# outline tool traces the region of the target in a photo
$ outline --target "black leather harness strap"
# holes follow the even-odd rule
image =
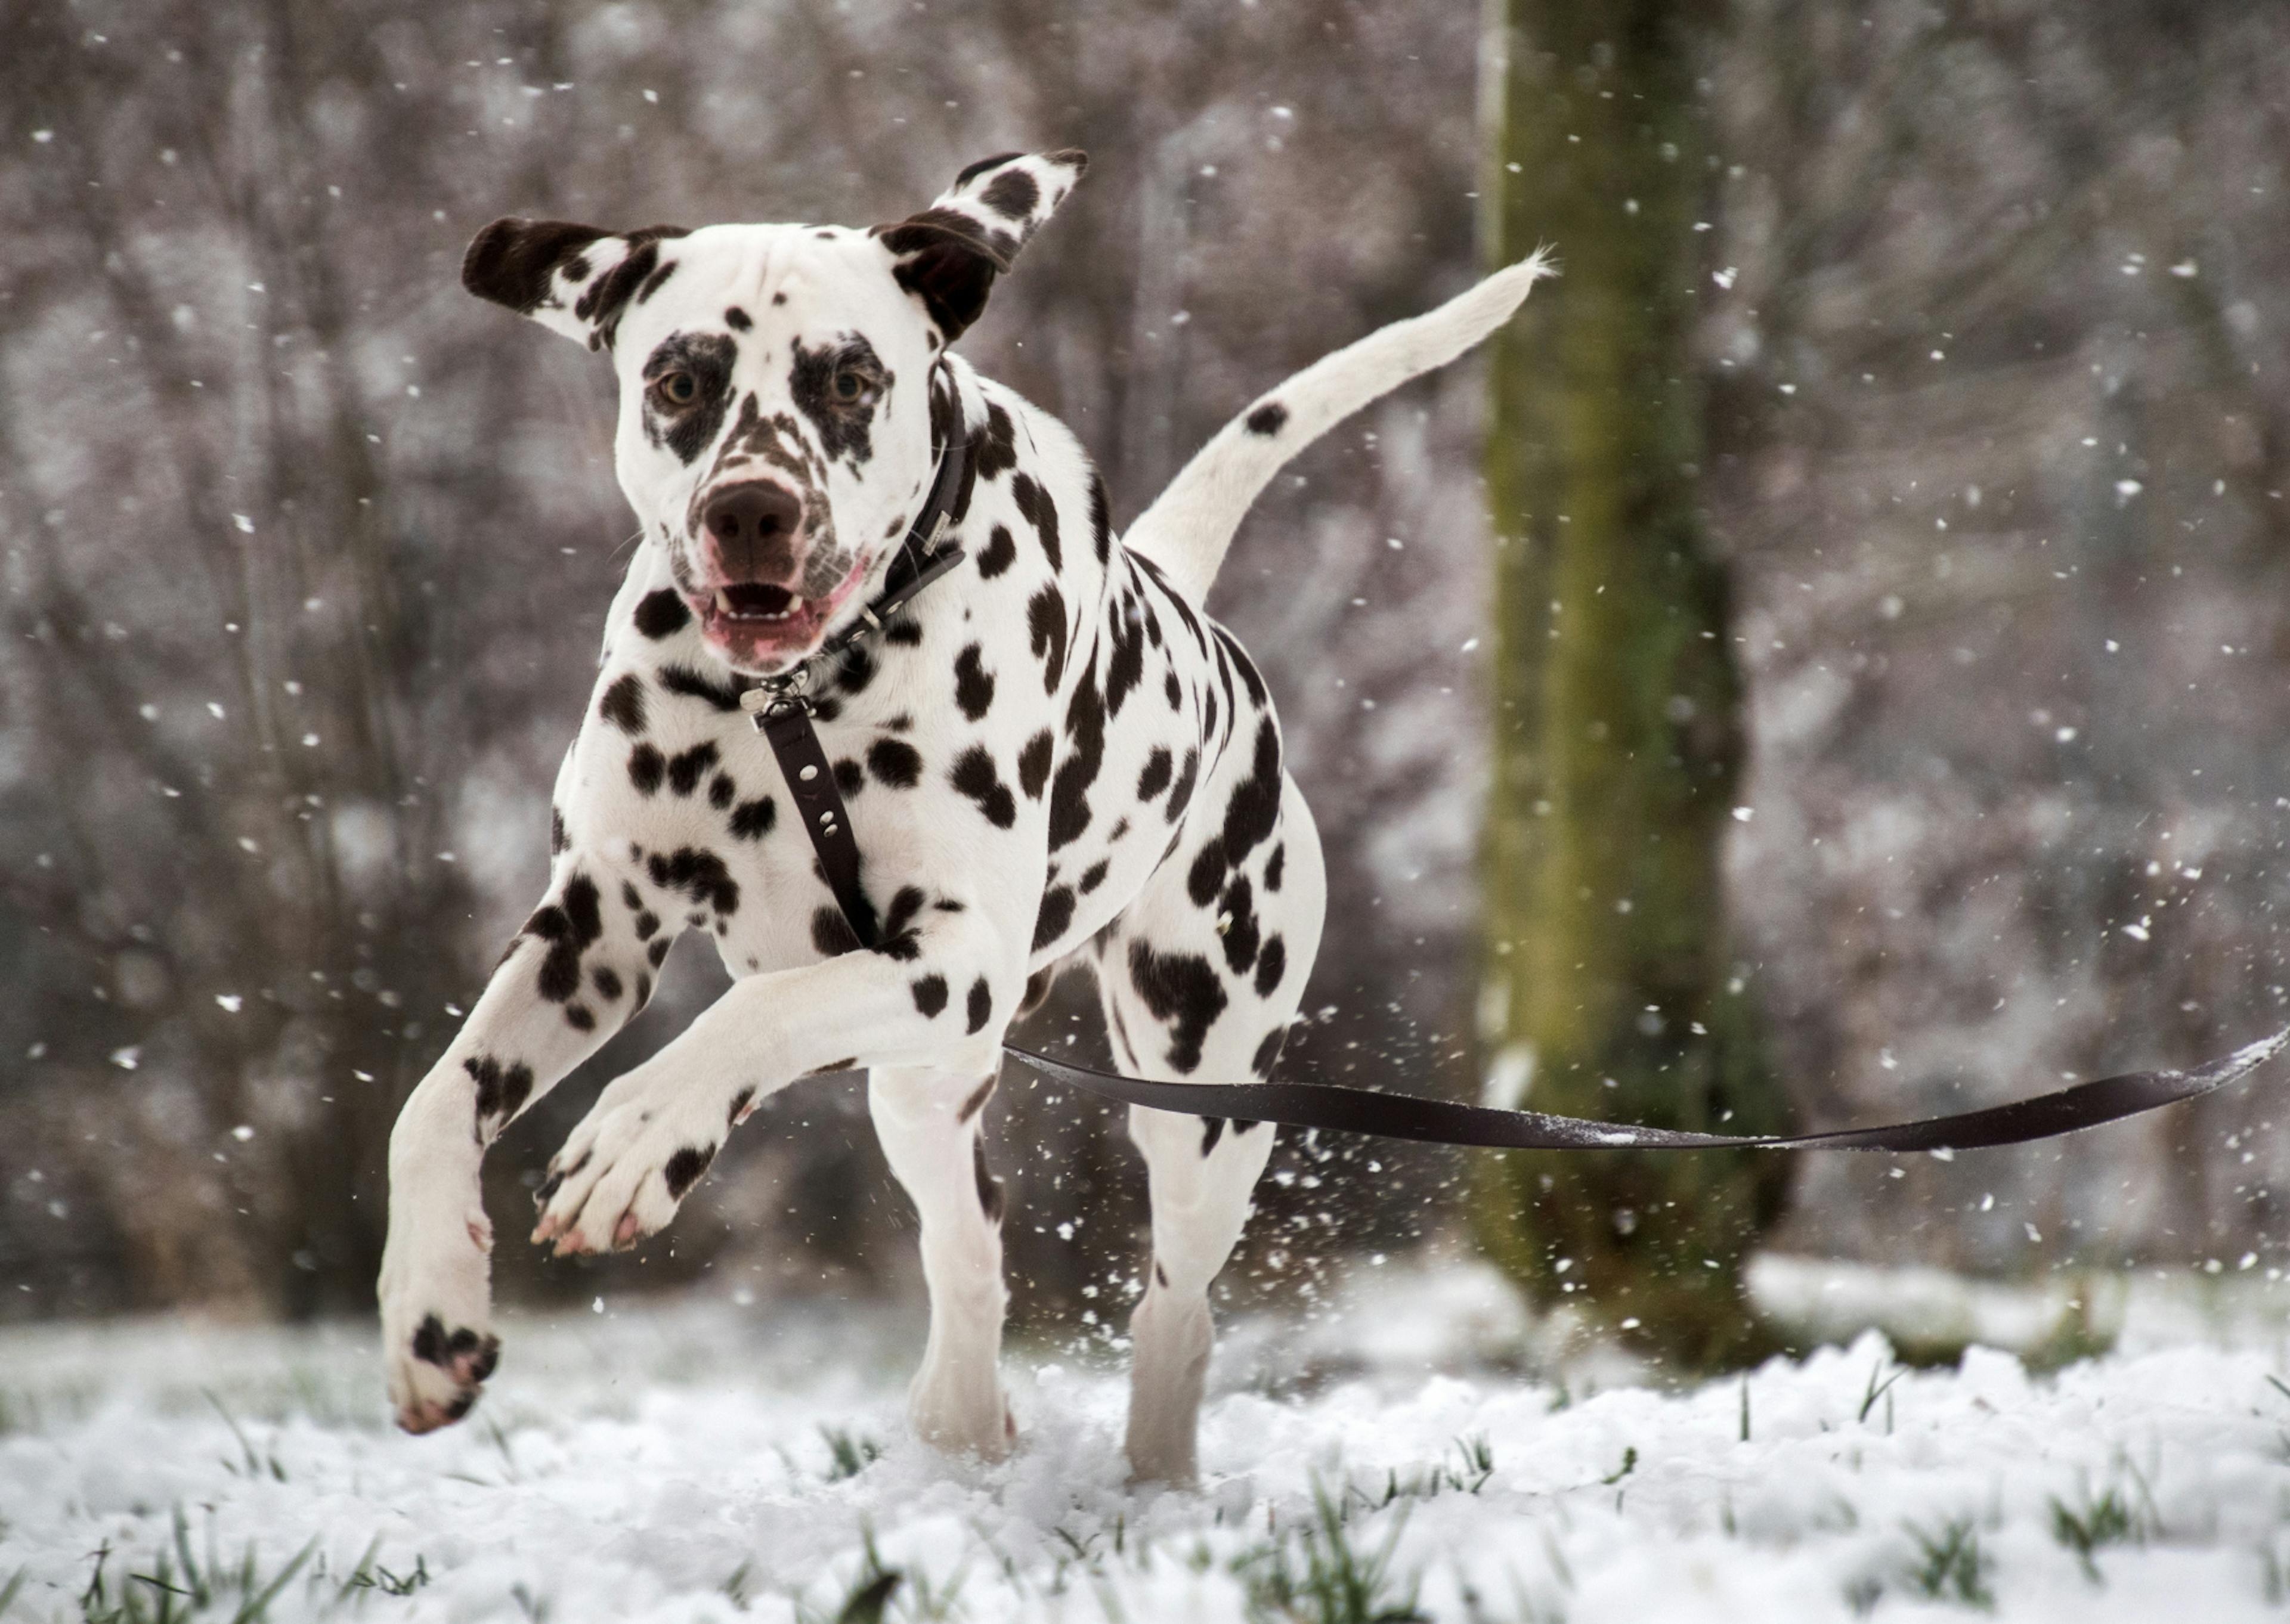
[[[1112,1102],[1182,1114],[1459,1146],[1553,1150],[1833,1149],[1896,1152],[1966,1149],[2029,1142],[2112,1122],[2212,1092],[2242,1078],[2290,1045],[2287,1029],[2190,1070],[2128,1073],[1990,1108],[1879,1126],[1782,1136],[1736,1136],[1628,1125],[1335,1085],[1285,1083],[1189,1084],[1137,1078],[1082,1067],[1005,1043],[1005,1052],[1046,1078]],[[817,734],[808,688],[812,676],[874,632],[965,557],[958,545],[935,550],[953,503],[969,473],[970,446],[957,439],[946,447],[928,496],[886,574],[885,589],[852,627],[791,671],[744,692],[741,700],[774,753],[824,878],[861,948],[879,941],[878,917],[861,882],[861,860],[834,772]]]
[[[877,934],[875,913],[860,881],[860,858],[838,788],[806,704],[787,702],[756,716],[756,723],[772,748],[786,781],[795,810],[815,850],[822,874],[844,917],[851,923],[861,946],[872,946]]]
[[[934,551],[971,466],[968,441],[956,437],[944,450],[928,494],[885,574],[885,589],[861,611],[858,620],[785,675],[765,679],[741,693],[741,703],[773,752],[802,826],[814,848],[824,879],[862,948],[876,945],[877,916],[861,881],[861,861],[834,771],[817,734],[809,689],[814,672],[830,666],[858,643],[878,632],[917,594],[964,561],[964,549],[954,544]]]

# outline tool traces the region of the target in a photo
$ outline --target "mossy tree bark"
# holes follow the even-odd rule
[[[1726,574],[1695,510],[1701,417],[1689,345],[1698,258],[1693,226],[1708,184],[1693,74],[1694,7],[1670,0],[1496,0],[1490,9],[1489,244],[1498,264],[1550,241],[1564,266],[1498,340],[1485,468],[1495,532],[1494,779],[1485,835],[1484,1031],[1492,1093],[1525,1091],[1535,1109],[1734,1133],[1782,1127],[1788,1107],[1759,1048],[1750,996],[1729,962],[1718,856],[1743,751]],[[1772,1153],[1515,1153],[1481,1164],[1472,1200],[1482,1244],[1541,1302],[1576,1304],[1645,1351],[1696,1369],[1747,1362],[1771,1348],[1745,1304],[1741,1268],[1749,1245],[1781,1211],[1788,1169]]]

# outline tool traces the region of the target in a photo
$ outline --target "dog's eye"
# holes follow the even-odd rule
[[[838,401],[846,404],[856,404],[868,390],[868,380],[858,372],[845,369],[835,375],[832,385],[833,391]]]
[[[698,393],[696,382],[690,372],[675,371],[664,374],[654,381],[653,389],[663,403],[679,407],[690,404]]]

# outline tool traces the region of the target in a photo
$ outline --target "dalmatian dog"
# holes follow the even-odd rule
[[[1002,1193],[980,1142],[1005,1029],[1070,958],[1093,964],[1113,1052],[1123,1069],[1173,1082],[1266,1077],[1278,1057],[1323,931],[1323,855],[1257,666],[1200,605],[1245,508],[1281,464],[1341,418],[1406,378],[1453,358],[1506,319],[1545,268],[1525,260],[1429,315],[1381,330],[1262,396],[1207,446],[1121,541],[1095,468],[1066,427],[949,352],[1016,254],[1081,180],[1084,155],[1065,150],[976,163],[924,212],[874,229],[740,224],[621,231],[508,218],[485,228],[466,254],[466,287],[609,356],[620,381],[615,468],[644,538],[610,612],[597,679],[553,793],[551,879],[462,1028],[405,1104],[390,1140],[388,1233],[379,1286],[389,1396],[401,1427],[421,1433],[464,1416],[496,1365],[479,1160],[500,1132],[646,1004],[672,940],[687,930],[710,937],[735,984],[653,1059],[612,1082],[548,1164],[532,1240],[564,1254],[622,1250],[666,1226],[733,1130],[777,1090],[803,1076],[862,1068],[881,1147],[917,1209],[932,1325],[909,1408],[917,1435],[946,1451],[999,1460],[1016,1435],[1000,1384]],[[1269,1126],[1136,1109],[1128,1125],[1149,1170],[1153,1253],[1133,1321],[1134,1385],[1125,1443],[1140,1481],[1189,1482],[1212,1327],[1207,1290],[1237,1241],[1275,1135]],[[877,940],[865,950],[830,892],[775,760],[742,711],[742,690],[801,668],[857,844]],[[966,556],[870,636],[809,666],[869,608],[951,445],[969,452],[942,538]]]

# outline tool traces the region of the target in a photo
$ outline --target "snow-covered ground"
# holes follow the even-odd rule
[[[2014,1620],[2277,1618],[2290,1593],[2290,1391],[2278,1351],[2200,1342],[2118,1354],[2033,1379],[2008,1355],[1974,1350],[1957,1372],[1902,1371],[1877,1336],[1688,1392],[1545,1381],[1435,1368],[1506,1333],[1501,1306],[1468,1270],[1409,1276],[1393,1268],[1307,1327],[1246,1321],[1227,1340],[1205,1428],[1203,1492],[1132,1492],[1118,1453],[1122,1382],[1099,1358],[1021,1349],[1012,1363],[1024,1448],[998,1468],[946,1464],[902,1437],[900,1392],[920,1333],[912,1314],[877,1307],[781,1308],[704,1296],[602,1303],[595,1315],[507,1317],[502,1372],[468,1425],[421,1440],[388,1429],[364,1327],[285,1332],[163,1321],[0,1332],[0,1592],[2,1618],[682,1621],[872,1618],[851,1596],[891,1583],[885,1619],[1011,1620],[1675,1621],[1938,1617],[1983,1607]]]

